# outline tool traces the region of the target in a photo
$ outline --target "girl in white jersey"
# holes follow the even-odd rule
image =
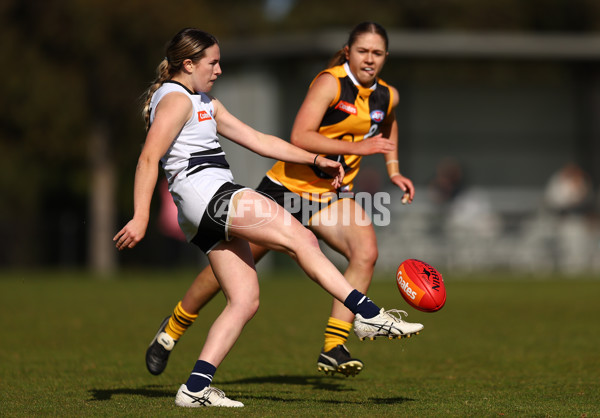
[[[175,399],[176,405],[187,407],[217,406],[242,407],[242,403],[227,398],[224,393],[210,385],[216,370],[258,308],[259,302],[259,285],[248,241],[288,254],[295,259],[307,275],[356,314],[355,330],[361,338],[382,335],[392,338],[416,333],[424,327],[420,324],[409,324],[378,307],[361,293],[352,287],[320,251],[316,237],[274,202],[251,189],[235,184],[224,154],[219,145],[217,133],[263,156],[301,164],[313,164],[333,177],[332,185],[338,187],[344,174],[340,164],[296,147],[279,138],[261,133],[246,125],[231,115],[217,99],[207,95],[220,73],[220,48],[214,36],[191,27],[179,32],[168,45],[165,58],[159,67],[157,80],[149,90],[144,113],[148,123],[148,134],[137,165],[134,188],[134,216],[114,238],[118,250],[132,248],[144,237],[148,223],[151,198],[157,181],[159,162],[163,165],[169,184],[169,189],[178,208],[179,223],[188,240],[199,246],[206,254],[226,298],[226,306],[211,327],[199,357],[186,383],[180,386]]]

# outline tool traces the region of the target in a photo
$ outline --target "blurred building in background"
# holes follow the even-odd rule
[[[398,0],[367,3],[360,1],[277,0],[208,2],[181,0],[176,8],[164,8],[164,2],[131,0],[95,2],[26,1],[6,0],[0,9],[1,55],[11,64],[2,67],[0,130],[0,268],[87,268],[107,275],[122,267],[198,267],[206,263],[200,252],[176,239],[166,229],[158,189],[153,202],[152,218],[145,238],[134,251],[116,252],[111,237],[131,217],[134,170],[145,132],[139,113],[141,96],[152,80],[166,41],[184,26],[196,26],[215,34],[221,42],[223,74],[212,92],[237,116],[257,129],[287,138],[296,113],[314,76],[323,69],[334,52],[343,47],[350,29],[364,19],[382,23],[390,34],[390,55],[381,77],[399,90],[400,102],[396,115],[399,123],[401,171],[415,182],[418,191],[413,205],[400,205],[400,192],[389,187],[382,156],[365,157],[356,190],[390,192],[390,224],[376,227],[380,250],[379,269],[392,270],[405,258],[427,259],[442,269],[580,273],[600,271],[599,193],[600,169],[600,3],[588,1],[449,0],[444,2]],[[222,141],[239,182],[255,187],[272,162],[230,143]],[[278,267],[290,261],[271,254],[261,268]],[[343,266],[337,254],[329,255]]]

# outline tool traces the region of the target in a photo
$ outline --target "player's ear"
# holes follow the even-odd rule
[[[187,71],[190,72],[193,70],[193,61],[190,59],[185,59],[182,63],[182,68]]]
[[[343,50],[345,57],[346,61],[349,61],[350,50],[348,45],[344,46]]]

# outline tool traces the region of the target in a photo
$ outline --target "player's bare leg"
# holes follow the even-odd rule
[[[181,302],[184,309],[190,313],[197,314],[221,289],[212,268],[209,264],[198,275],[192,284],[188,289]],[[266,248],[250,243],[250,247],[255,263],[258,263],[268,251]]]
[[[237,339],[246,323],[253,317],[259,305],[259,287],[253,259],[247,243],[242,240],[235,238],[228,242],[222,242],[207,255],[209,259],[226,299],[226,306],[211,327],[199,358],[218,367]]]
[[[222,288],[216,278],[212,267],[208,264],[198,275],[187,291],[182,301],[177,304],[172,315],[166,317],[161,324],[154,338],[151,342],[146,352],[146,362],[147,368],[153,375],[160,375],[166,368],[170,354],[178,341],[194,322],[199,312]],[[269,250],[250,243],[250,248],[255,262],[261,259]]]
[[[344,274],[345,279],[355,288],[363,293],[367,292],[370,285],[378,255],[377,242],[375,232],[367,214],[353,199],[341,199],[319,213],[312,221],[310,228],[318,237],[322,239],[333,249],[344,256],[349,262]],[[334,300],[331,312],[331,316],[347,322],[353,322],[354,316],[340,301]],[[329,219],[337,220],[336,224],[330,224]]]
[[[348,265],[344,273],[344,277],[354,288],[366,294],[371,282],[375,264],[378,254],[376,236],[369,218],[362,208],[352,199],[343,199],[335,202],[316,216],[310,228],[333,249],[344,256],[348,261]],[[363,364],[361,360],[352,357],[345,344],[350,332],[354,318],[354,314],[334,298],[330,317],[327,324],[323,349],[319,356],[317,364],[318,370],[330,374],[341,373],[347,376],[354,376],[362,370]]]
[[[253,259],[247,242],[240,239],[235,238],[230,241],[218,244],[208,255],[209,259],[226,299],[226,306],[211,326],[198,359],[190,376],[185,384],[181,385],[176,396],[176,405],[186,407],[210,406],[243,407],[242,403],[227,398],[223,392],[211,386],[212,377],[223,360],[238,339],[245,325],[255,314],[259,305],[259,287]]]

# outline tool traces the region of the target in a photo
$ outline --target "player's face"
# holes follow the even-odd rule
[[[194,91],[203,92],[209,92],[212,88],[215,82],[222,72],[220,66],[220,47],[216,44],[204,50],[206,54],[197,63],[193,65],[193,79],[194,85],[193,87]]]
[[[382,69],[387,55],[384,39],[380,35],[373,33],[365,33],[358,36],[353,44],[350,48],[346,47],[346,55],[351,71],[358,80],[359,83],[365,87],[370,87],[374,82],[376,77]]]

